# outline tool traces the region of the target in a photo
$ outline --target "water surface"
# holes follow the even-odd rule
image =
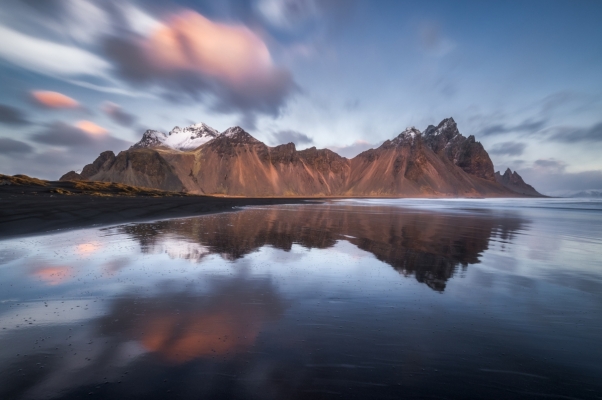
[[[255,207],[215,215],[88,229],[0,241],[0,395],[1,399],[156,398],[318,399],[323,398],[602,398],[602,203],[596,201],[523,200],[350,200],[308,205]]]

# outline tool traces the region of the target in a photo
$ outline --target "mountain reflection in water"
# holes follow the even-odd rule
[[[305,206],[259,208],[201,218],[194,218],[127,225],[116,228],[117,232],[130,235],[140,242],[142,253],[166,252],[180,258],[199,260],[210,254],[219,254],[226,259],[235,260],[268,245],[288,252],[295,243],[307,248],[327,249],[344,239],[388,264],[404,276],[413,276],[420,282],[437,291],[444,291],[447,282],[454,274],[459,266],[465,267],[479,262],[479,256],[488,248],[490,240],[509,241],[522,229],[528,221],[516,215],[501,215],[487,212],[451,214],[415,211],[408,213],[399,213],[399,208],[385,206],[357,207],[338,205],[313,205]],[[176,238],[174,243],[178,250],[170,249],[163,239]],[[182,242],[201,246],[183,246]]]

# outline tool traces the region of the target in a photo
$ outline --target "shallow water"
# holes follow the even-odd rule
[[[317,399],[322,398],[602,398],[602,203],[593,201],[523,200],[350,200],[308,205],[255,207],[215,215],[81,230],[0,241],[0,399],[157,398]]]

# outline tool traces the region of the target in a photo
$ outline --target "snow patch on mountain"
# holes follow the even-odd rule
[[[199,123],[183,128],[176,126],[169,133],[169,135],[165,141],[164,144],[169,147],[180,150],[192,150],[197,148],[203,144],[215,138],[219,135],[218,131],[203,123]]]
[[[164,133],[154,130],[146,130],[143,135],[140,141],[129,148],[131,149],[146,148],[159,146],[163,144],[167,137]]]
[[[163,146],[178,150],[185,151],[195,149],[220,135],[218,131],[203,123],[197,123],[184,128],[177,126],[172,129],[167,135],[159,131],[151,130],[147,130],[140,141],[129,149],[147,148],[152,147]]]

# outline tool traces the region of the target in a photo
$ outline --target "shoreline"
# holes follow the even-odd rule
[[[473,197],[344,197],[340,196],[322,197],[258,197],[194,196],[196,195],[159,197],[145,196],[114,196],[37,194],[31,193],[0,193],[0,240],[69,230],[163,219],[190,217],[215,213],[232,211],[236,207],[260,205],[274,205],[316,203],[330,200],[357,199],[465,199],[488,199]],[[534,198],[529,196],[517,196],[511,198]]]
[[[123,196],[107,197],[88,195],[69,196],[17,195],[12,194],[10,198],[0,195],[0,240],[85,228],[162,219],[190,217],[214,213],[231,211],[236,207],[259,205],[301,204],[308,200],[317,200],[305,198],[225,198],[206,196],[156,197],[129,197]]]
[[[171,192],[106,182],[45,181],[21,175],[12,176],[0,175],[0,240],[24,236],[43,234],[70,229],[163,219],[189,217],[213,213],[231,211],[236,207],[259,205],[300,204],[308,202],[322,202],[332,200],[355,199],[451,199],[457,198],[470,199],[505,198],[510,196],[463,196],[323,196],[280,196],[250,197],[219,195],[205,195]],[[533,198],[517,194],[511,198]]]

